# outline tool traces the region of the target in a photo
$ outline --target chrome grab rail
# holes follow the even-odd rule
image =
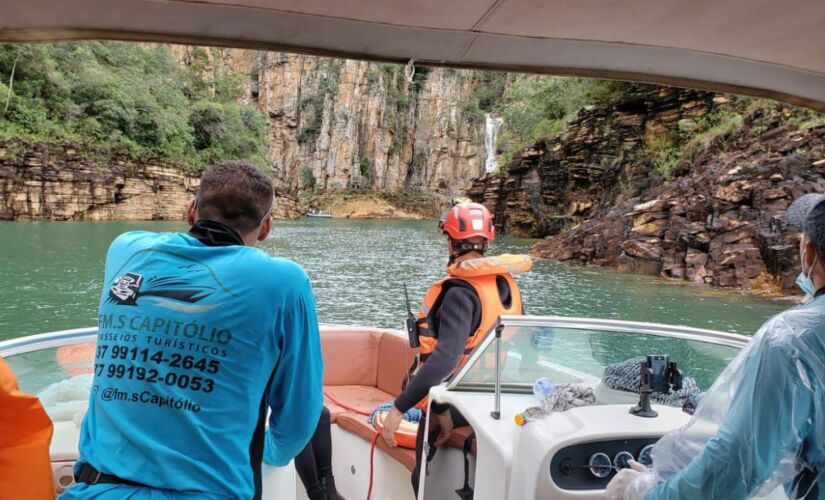
[[[492,418],[499,421],[501,414],[501,393],[500,370],[501,335],[504,326],[499,319],[499,323],[495,328],[495,394],[494,409],[491,413]]]
[[[98,331],[97,327],[89,327],[74,329],[57,331],[0,341],[0,356],[6,357],[45,349],[58,347],[86,342],[96,342]]]

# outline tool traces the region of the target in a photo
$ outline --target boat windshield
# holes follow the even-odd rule
[[[700,391],[706,391],[724,368],[730,363],[747,341],[747,337],[714,331],[618,321],[552,317],[502,317],[500,324],[500,344],[499,367],[502,392],[530,393],[535,380],[544,376],[555,384],[583,383],[590,386],[622,391],[612,380],[605,384],[606,374],[620,374],[624,371],[635,385],[632,390],[624,389],[630,394],[638,389],[639,362],[647,355],[666,355],[675,362],[685,378],[691,378]],[[496,372],[496,348],[495,335],[491,333],[471,356],[467,364],[448,385],[451,390],[493,391]]]

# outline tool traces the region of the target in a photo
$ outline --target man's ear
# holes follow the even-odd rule
[[[272,226],[272,218],[270,215],[262,225],[257,237],[257,241],[265,241],[268,236],[271,230]]]
[[[194,225],[197,219],[197,209],[195,204],[196,200],[195,198],[192,198],[188,204],[186,210],[186,220],[189,225]]]
[[[803,267],[810,270],[814,265],[815,261],[821,265],[821,259],[818,258],[818,252],[817,248],[809,238],[807,238],[804,244],[805,248],[805,262],[803,263]]]

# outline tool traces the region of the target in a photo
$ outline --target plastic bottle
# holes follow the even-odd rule
[[[527,409],[520,413],[515,415],[514,420],[517,425],[522,426],[531,421],[540,419],[546,417],[548,413],[547,408],[547,403],[548,399],[553,393],[556,386],[545,377],[541,377],[534,382],[533,387],[533,393],[541,401],[541,406],[527,408]]]
[[[518,414],[516,414],[514,418],[516,425],[522,426],[531,421],[536,420],[543,418],[547,415],[542,407],[531,407]]]
[[[539,400],[543,402],[553,393],[556,385],[551,382],[545,377],[541,377],[536,380],[533,385],[533,393]]]

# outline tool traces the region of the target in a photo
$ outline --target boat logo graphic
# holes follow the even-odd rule
[[[197,304],[213,294],[216,288],[196,284],[186,277],[153,277],[145,279],[143,275],[135,272],[128,272],[116,278],[109,289],[108,302],[120,305],[133,306],[138,305],[138,301],[143,300],[153,303],[153,305],[180,312],[191,313],[205,312],[221,305],[220,303],[206,304]]]
[[[109,296],[110,300],[122,305],[135,305],[140,291],[140,287],[143,281],[143,275],[131,272],[117,278],[110,289]]]

